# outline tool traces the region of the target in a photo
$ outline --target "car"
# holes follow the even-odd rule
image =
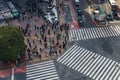
[[[115,5],[114,5],[111,7],[112,11],[120,11],[120,10],[119,6]]]
[[[112,14],[114,19],[118,20],[119,18],[116,11],[113,11]]]
[[[78,17],[79,16],[83,15],[82,14],[82,10],[78,9],[77,10]]]
[[[83,19],[78,19],[78,22],[80,26],[84,26],[84,23]]]
[[[106,19],[112,21],[113,19],[111,14],[107,14],[106,17]]]
[[[75,2],[74,1],[75,6],[79,6],[79,0],[74,0]]]

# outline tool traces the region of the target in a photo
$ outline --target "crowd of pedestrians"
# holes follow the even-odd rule
[[[47,3],[42,3],[38,1],[40,0],[31,0],[28,5],[27,1],[24,0],[20,1],[18,5],[17,1],[15,2],[14,3],[20,12],[20,17],[16,20],[10,21],[8,22],[9,24],[17,26],[22,32],[24,36],[26,47],[27,45],[26,52],[26,56],[27,60],[31,60],[38,59],[50,58],[55,57],[62,53],[62,52],[65,48],[67,44],[68,40],[68,32],[69,28],[67,24],[63,24],[60,22],[60,18],[59,21],[56,23],[52,23],[44,17],[45,12]],[[61,7],[62,3],[57,2],[58,5],[56,6],[59,12],[59,17],[62,13],[62,11]],[[22,2],[23,1],[25,1],[25,4]],[[42,5],[41,7],[39,6]],[[21,2],[23,3],[20,3]]]

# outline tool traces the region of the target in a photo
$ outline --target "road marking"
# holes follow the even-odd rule
[[[69,35],[69,37],[70,41],[83,40],[97,38],[110,37],[115,36],[119,36],[120,34],[120,29],[118,25],[114,26],[106,27],[92,28],[85,28],[74,30],[70,30],[69,32],[71,33],[68,33],[73,35]]]
[[[12,73],[11,80],[14,80],[14,68],[12,68]]]
[[[79,60],[79,58],[81,58],[84,55],[83,53],[85,49],[83,49],[78,53],[79,55],[72,59],[74,59],[71,64],[71,65],[67,65],[70,66],[70,67],[75,68],[74,66],[76,66],[78,64],[76,63]],[[79,57],[77,58],[77,57]],[[75,65],[73,66],[73,65]],[[73,67],[72,66],[73,66]]]
[[[76,56],[77,58],[79,54],[77,53],[83,49],[81,48],[71,57],[70,58],[70,62],[67,64],[66,65],[68,66],[72,64],[72,63],[76,58]]]
[[[117,67],[115,66],[119,64],[117,63],[119,62],[116,62],[110,59],[95,53],[88,50],[79,46],[75,45],[73,45],[72,48],[67,50],[64,55],[63,55],[57,59],[58,62],[63,64],[81,73],[82,73],[87,76],[95,80],[115,80],[119,78],[120,72],[120,68],[118,65]]]
[[[54,79],[59,80],[59,78],[54,64],[52,60],[44,62],[28,65],[26,65],[26,70],[27,68],[26,73],[26,77],[27,75],[26,80],[53,80]]]

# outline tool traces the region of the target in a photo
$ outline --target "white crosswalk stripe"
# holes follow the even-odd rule
[[[63,64],[81,73],[82,73],[87,76],[93,79],[94,80],[119,80],[120,76],[120,64],[117,62],[105,57],[95,53],[79,46],[75,45],[74,45],[66,51],[62,56],[57,59],[58,62]],[[104,34],[105,35],[109,35],[108,34]],[[103,36],[103,34],[102,35],[100,36]]]
[[[26,73],[27,79],[25,80],[60,80],[57,73],[55,66],[52,60],[44,62],[28,65],[26,65],[26,69],[27,69]]]
[[[85,28],[74,30],[70,30],[69,33],[69,39],[70,41],[83,40],[97,38],[102,38],[106,37],[119,36],[120,34],[120,26],[116,25],[117,26],[104,27],[90,28]]]

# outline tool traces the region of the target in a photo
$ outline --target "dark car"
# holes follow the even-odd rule
[[[112,11],[120,11],[120,8],[116,5],[114,5],[111,7]]]
[[[107,14],[106,17],[107,20],[111,20],[112,22],[113,19],[111,14]]]
[[[82,10],[78,9],[77,10],[78,17],[79,16],[83,15],[82,14]]]
[[[112,14],[114,19],[119,19],[119,18],[116,11],[113,11]]]
[[[80,26],[84,26],[84,23],[83,19],[78,19],[78,22]]]

